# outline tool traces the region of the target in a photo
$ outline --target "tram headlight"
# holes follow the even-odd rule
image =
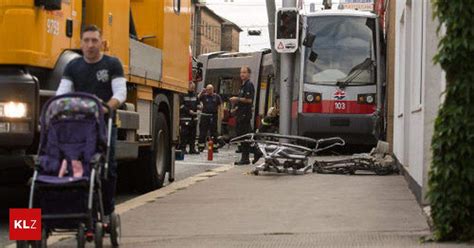
[[[0,117],[15,118],[23,118],[27,117],[27,105],[26,103],[16,102],[3,102],[5,103],[0,103]]]
[[[366,98],[366,102],[370,104],[372,104],[374,101],[374,99],[372,95],[368,95]]]
[[[360,104],[375,104],[375,94],[360,94],[357,97],[359,105]]]
[[[304,97],[304,101],[307,103],[320,103],[322,99],[321,94],[322,93],[314,92],[305,92]]]

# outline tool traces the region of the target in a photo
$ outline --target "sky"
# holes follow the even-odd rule
[[[231,21],[240,26],[243,30],[240,35],[240,51],[242,52],[257,51],[266,48],[270,48],[268,29],[268,20],[266,8],[266,0],[204,0],[207,6],[221,16]],[[322,0],[304,0],[305,9],[309,11],[309,3],[315,3],[317,7],[322,4]],[[261,36],[248,36],[246,32],[250,29],[254,30],[257,29],[261,30]],[[283,0],[275,0],[277,10],[281,5]],[[340,0],[333,0],[333,4],[338,4]]]

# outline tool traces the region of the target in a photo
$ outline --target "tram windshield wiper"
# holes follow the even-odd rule
[[[337,84],[340,88],[344,88],[348,85],[365,70],[366,70],[373,67],[374,65],[374,61],[370,58],[366,58],[363,62],[353,67],[345,78],[339,79],[337,80]]]

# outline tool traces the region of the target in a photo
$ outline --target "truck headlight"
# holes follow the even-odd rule
[[[0,103],[0,117],[15,118],[23,118],[27,117],[27,105],[26,103],[16,102],[9,102],[7,103]]]

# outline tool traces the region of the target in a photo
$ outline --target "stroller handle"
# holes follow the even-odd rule
[[[111,146],[113,118],[113,111],[114,111],[108,104],[101,100],[100,102],[102,106],[106,109],[108,114],[107,129],[107,142],[106,155],[104,167],[104,179],[106,180],[108,179],[109,159],[111,150]]]

